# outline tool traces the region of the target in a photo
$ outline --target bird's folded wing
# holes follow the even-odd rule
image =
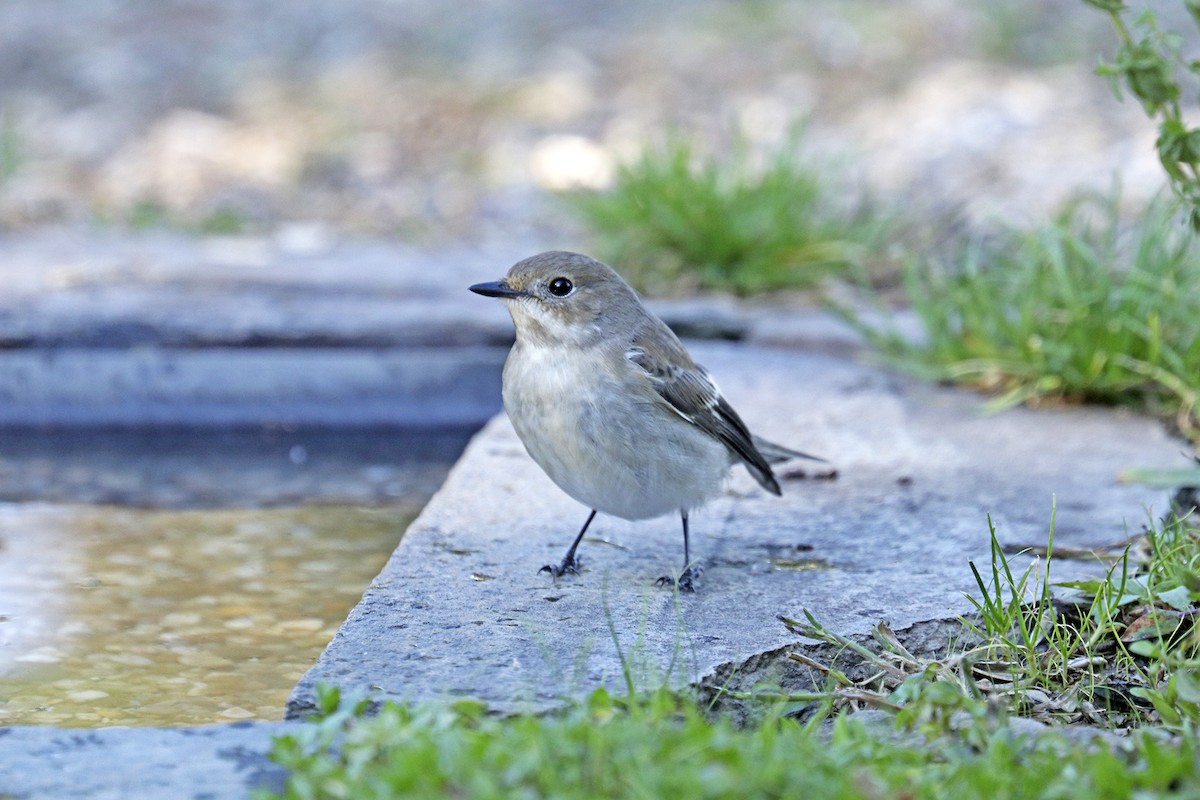
[[[653,345],[644,337],[636,337],[625,356],[645,373],[658,395],[672,411],[723,443],[746,464],[749,471],[764,488],[777,495],[781,493],[768,462],[755,446],[754,440],[741,418],[723,397],[715,383],[704,368],[694,363],[682,346],[668,340],[664,342],[657,338]],[[671,352],[661,352],[668,347]]]

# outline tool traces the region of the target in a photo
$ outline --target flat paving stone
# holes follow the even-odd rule
[[[767,496],[739,467],[722,496],[692,515],[693,549],[706,568],[698,594],[680,595],[653,586],[658,576],[679,571],[682,554],[678,519],[668,517],[636,523],[598,516],[582,546],[583,575],[553,581],[537,568],[558,561],[588,512],[554,486],[528,458],[503,414],[478,435],[289,702],[289,716],[312,709],[315,687],[320,681],[403,701],[473,696],[502,711],[547,709],[602,685],[621,691],[625,666],[642,682],[680,684],[705,678],[797,641],[775,620],[778,613],[798,617],[806,607],[831,629],[854,636],[884,617],[897,629],[970,611],[965,594],[975,588],[967,561],[988,562],[990,514],[1003,543],[1045,544],[1055,503],[1057,546],[1099,546],[1123,540],[1169,506],[1164,491],[1117,481],[1122,468],[1180,466],[1182,446],[1157,421],[1103,408],[1016,409],[985,416],[979,394],[922,384],[841,358],[734,345],[702,344],[691,350],[712,372],[753,430],[770,439],[825,456],[837,466],[837,480],[802,479],[783,469],[784,497]],[[1056,560],[1059,579],[1095,568],[1095,564]],[[796,464],[810,478],[814,464]]]
[[[170,347],[446,347],[508,340],[502,309],[478,309],[464,314],[470,303],[466,287],[481,275],[500,274],[535,245],[511,241],[501,248],[458,247],[435,250],[412,247],[395,240],[335,241],[314,250],[294,251],[272,237],[194,237],[165,232],[132,235],[114,231],[51,229],[0,237],[0,277],[6,288],[0,299],[0,341],[6,348],[48,346],[127,348],[142,345]]]
[[[480,425],[498,410],[499,373],[504,357],[498,348],[480,346],[452,348],[257,348],[211,347],[192,349],[145,347],[118,350],[81,348],[35,348],[0,351],[0,426],[223,426],[294,425],[338,427],[401,426],[428,428]]]
[[[272,737],[297,729],[294,723],[243,722],[189,728],[127,728],[71,729],[29,726],[0,728],[0,796],[6,800],[133,800],[241,800],[258,788],[281,789],[286,773],[266,758]]]
[[[319,248],[297,252],[271,237],[197,237],[167,232],[141,233],[49,229],[0,236],[0,347],[4,350],[47,349],[128,351],[160,348],[186,351],[200,349],[438,349],[511,344],[512,324],[500,304],[483,303],[465,287],[502,276],[514,262],[548,248],[544,242],[520,241],[430,250],[391,240],[331,241]],[[793,346],[861,346],[861,339],[848,327],[801,295],[758,302],[713,295],[696,297],[647,300],[655,312],[684,335],[705,339],[765,341]]]

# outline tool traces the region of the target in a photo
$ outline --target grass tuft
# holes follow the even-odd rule
[[[991,405],[997,408],[1030,401],[1063,400],[1132,405],[1174,415],[1182,431],[1200,439],[1196,408],[1200,397],[1200,248],[1192,231],[1178,222],[1172,205],[1155,203],[1126,231],[1119,224],[1116,200],[1094,200],[1072,203],[1050,223],[1032,231],[1006,230],[991,240],[966,245],[954,265],[914,260],[906,267],[904,281],[907,297],[925,330],[924,341],[915,342],[890,327],[867,324],[847,313],[848,318],[892,362],[930,377],[973,385],[999,394]]]
[[[752,294],[779,289],[808,287],[831,274],[869,269],[894,222],[868,201],[854,202],[827,170],[801,161],[795,136],[759,164],[747,144],[740,140],[722,157],[704,155],[690,140],[676,136],[619,169],[613,188],[602,192],[578,190],[564,195],[569,207],[598,235],[600,256],[616,264],[639,289],[651,292],[677,291],[689,287]]]
[[[16,176],[21,170],[26,161],[26,146],[13,113],[6,111],[0,113],[0,183]]]
[[[1193,735],[1200,718],[1200,580],[1200,530],[1174,516],[1129,541],[1097,552],[1067,551],[1072,558],[1099,559],[1109,565],[1100,577],[1050,584],[1053,549],[1053,519],[1048,543],[1024,570],[1016,570],[990,523],[991,566],[982,571],[970,563],[980,591],[970,599],[977,613],[964,621],[960,645],[942,659],[930,660],[912,656],[883,622],[873,631],[874,647],[859,644],[825,628],[809,614],[806,622],[780,618],[793,633],[837,647],[855,663],[823,665],[799,652],[790,656],[830,679],[827,689],[777,695],[794,710],[876,708],[897,712],[897,720],[910,726],[950,728],[953,713],[973,719],[1001,714],[1029,717],[1047,724],[1083,723],[1115,730],[1159,726],[1175,733]],[[845,675],[865,665],[868,677],[852,682]]]

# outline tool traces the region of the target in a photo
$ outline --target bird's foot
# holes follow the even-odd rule
[[[576,556],[566,556],[558,566],[548,564],[543,566],[539,569],[538,574],[545,572],[550,574],[555,581],[564,575],[576,575],[580,574],[581,564],[581,559]]]
[[[703,571],[701,567],[696,564],[684,570],[678,579],[667,576],[663,576],[657,579],[656,584],[658,587],[669,586],[676,588],[681,592],[694,593],[699,586],[699,580]]]

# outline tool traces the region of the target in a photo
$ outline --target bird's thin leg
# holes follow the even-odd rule
[[[576,556],[576,551],[581,541],[597,512],[593,509],[561,562],[558,566],[550,565],[543,565],[538,572],[549,572],[555,580],[565,574],[579,574],[580,561]]]
[[[655,582],[659,585],[672,585],[684,592],[694,592],[698,584],[698,580],[702,572],[700,566],[691,564],[689,548],[689,538],[688,515],[685,510],[681,510],[681,515],[684,543],[684,568],[678,580],[665,576],[661,577]]]
[[[684,569],[687,570],[690,565],[689,540],[688,517],[686,511],[681,511],[681,517],[683,533],[684,547],[685,554],[684,563]]]

